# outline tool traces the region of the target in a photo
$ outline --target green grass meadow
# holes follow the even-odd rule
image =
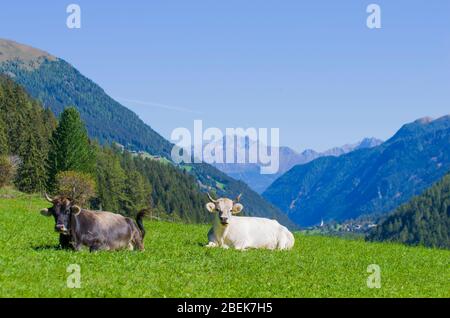
[[[296,235],[295,249],[286,252],[261,250],[240,251],[204,248],[209,225],[193,225],[159,222],[147,222],[146,252],[133,252],[127,251],[90,253],[86,251],[77,252],[57,250],[58,236],[53,230],[55,220],[39,215],[40,209],[49,205],[38,197],[9,192],[0,192],[0,297],[259,297],[450,297],[450,251],[381,243],[367,243],[363,241],[328,237]],[[69,289],[65,282],[69,274],[66,270],[70,264],[78,264],[81,268],[81,289]],[[381,289],[367,288],[367,268],[368,264],[378,264],[381,268]]]

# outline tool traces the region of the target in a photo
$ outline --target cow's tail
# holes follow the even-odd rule
[[[141,233],[142,239],[144,239],[146,233],[143,222],[143,219],[147,212],[147,210],[145,209],[142,210],[137,213],[136,220],[136,222]]]

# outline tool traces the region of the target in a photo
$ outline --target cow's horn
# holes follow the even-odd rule
[[[239,194],[237,198],[236,197],[236,202],[240,202],[240,200],[242,196],[242,194]]]
[[[208,197],[211,202],[216,203],[219,201],[214,199],[213,199],[209,193],[207,193]]]
[[[44,193],[46,200],[52,203],[53,203],[53,200],[49,197],[47,193]]]

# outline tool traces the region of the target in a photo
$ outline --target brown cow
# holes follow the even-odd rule
[[[79,206],[73,204],[70,199],[63,197],[58,197],[51,199],[46,193],[45,198],[54,205],[51,208],[42,210],[41,214],[45,216],[53,216],[55,219],[55,229],[60,235],[60,243],[62,248],[72,248],[79,251],[84,245],[92,251],[103,250],[135,249],[144,250],[144,241],[145,231],[142,220],[146,211],[143,210],[137,214],[136,222],[130,218],[109,212],[96,212],[80,208]]]

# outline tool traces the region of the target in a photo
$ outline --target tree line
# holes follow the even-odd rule
[[[4,76],[0,76],[0,186],[11,183],[19,190],[28,193],[43,193],[60,194],[61,190],[69,195],[74,191],[73,195],[83,199],[92,208],[106,210],[132,216],[140,209],[149,208],[151,215],[159,218],[192,222],[209,222],[209,216],[204,207],[206,200],[194,178],[187,173],[179,170],[169,163],[164,163],[129,152],[115,145],[101,145],[95,140],[90,140],[80,115],[74,107],[66,107],[57,120],[50,109],[44,109],[40,103],[30,98],[23,88]]]
[[[450,173],[440,181],[435,184],[421,195],[414,198],[409,202],[401,206],[381,221],[379,225],[368,234],[367,240],[374,241],[390,241],[404,243],[410,245],[421,245],[429,247],[450,248]]]

